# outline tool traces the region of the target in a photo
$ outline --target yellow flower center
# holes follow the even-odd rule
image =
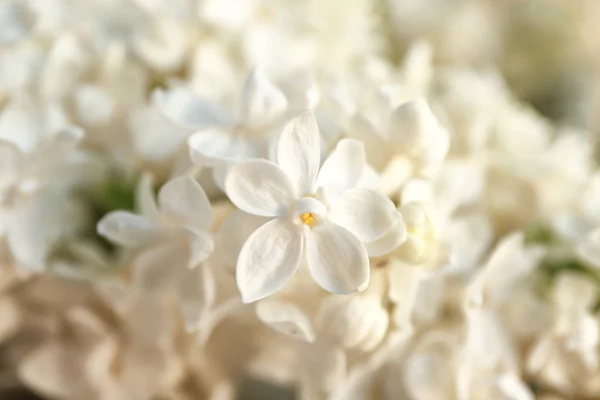
[[[309,226],[311,226],[315,224],[316,223],[316,219],[313,214],[309,212],[304,212],[306,213],[302,213],[299,218],[301,222]]]

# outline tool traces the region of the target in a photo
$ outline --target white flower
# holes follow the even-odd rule
[[[38,141],[36,148],[28,152],[22,150],[11,141],[0,139],[0,194],[2,201],[11,205],[23,195],[30,194],[36,191],[46,183],[55,183],[56,173],[70,161],[77,145],[83,137],[81,130],[74,127],[66,127],[61,131],[51,136],[43,138]],[[67,180],[63,177],[62,184]]]
[[[247,213],[273,218],[253,233],[243,245],[237,263],[237,283],[245,302],[251,302],[265,297],[284,287],[304,259],[312,276],[318,284],[330,292],[342,294],[365,289],[369,281],[369,268],[368,253],[363,243],[368,243],[379,239],[396,226],[401,218],[391,201],[381,194],[370,189],[356,188],[365,167],[365,157],[362,144],[354,140],[342,140],[320,169],[320,137],[316,122],[312,114],[304,114],[290,121],[280,138],[277,151],[278,164],[265,160],[253,160],[234,165],[226,179],[225,187],[227,195],[236,206]]]
[[[378,124],[359,114],[354,119],[349,132],[350,136],[364,141],[369,159],[376,169],[382,172],[382,186],[388,194],[400,188],[404,180],[412,174],[426,176],[431,176],[438,172],[444,160],[449,149],[449,134],[440,124],[425,100],[414,100],[403,104],[393,110],[387,121]]]
[[[99,233],[114,242],[129,248],[145,248],[134,260],[134,280],[144,289],[152,292],[169,287],[175,287],[187,319],[188,328],[192,328],[198,320],[198,314],[206,304],[202,304],[208,282],[206,276],[208,266],[197,267],[208,258],[214,247],[209,231],[213,221],[213,213],[210,203],[200,185],[191,176],[184,176],[166,183],[161,189],[158,196],[158,208],[155,202],[148,179],[144,178],[141,183],[139,205],[142,216],[125,211],[114,211],[103,217],[97,228]]]
[[[2,211],[2,229],[16,265],[22,270],[40,272],[49,267],[49,256],[57,245],[62,241],[72,241],[84,232],[89,223],[89,210],[81,200],[69,195],[59,187],[49,187],[27,197],[10,209]]]
[[[272,84],[260,69],[254,69],[247,79],[242,92],[239,113],[236,118],[218,104],[201,98],[182,88],[176,88],[168,92],[156,92],[157,103],[163,112],[177,123],[186,127],[200,130],[189,138],[190,154],[193,161],[202,165],[213,166],[221,166],[228,163],[251,158],[267,156],[271,136],[276,133],[277,124],[286,112],[288,103],[284,94],[279,88]]]

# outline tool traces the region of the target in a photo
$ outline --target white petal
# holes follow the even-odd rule
[[[238,257],[242,247],[251,234],[268,221],[266,218],[246,213],[240,210],[236,210],[220,225],[216,238],[216,246],[215,255],[222,264],[233,272],[235,269]]]
[[[306,256],[309,270],[313,278],[321,287],[333,293],[344,294],[365,289],[369,281],[370,274],[368,257],[367,252],[363,245],[348,230],[325,221],[312,228],[306,237]]]
[[[374,166],[380,172],[386,165],[393,153],[392,150],[386,140],[379,133],[370,120],[361,115],[355,115],[349,122],[348,133],[347,131],[348,136],[364,143],[367,159],[370,165]]]
[[[237,283],[245,303],[249,303],[271,295],[285,286],[298,268],[303,251],[304,244],[301,229],[290,221],[274,219],[256,230],[248,239],[242,248],[238,259],[236,275]]]
[[[380,185],[382,178],[380,174],[375,171],[371,166],[367,164],[364,168],[358,183],[357,182],[357,187],[366,188],[376,190]]]
[[[398,247],[406,241],[408,234],[406,225],[402,219],[399,219],[395,227],[390,230],[390,231],[380,238],[372,242],[365,243],[365,247],[370,257],[378,257],[387,254]]]
[[[185,227],[184,232],[188,241],[188,260],[187,267],[192,269],[198,266],[201,262],[205,261],[214,250],[214,243],[210,235],[200,230],[187,227]]]
[[[423,179],[417,178],[413,178],[408,180],[404,185],[402,189],[401,196],[402,204],[413,203],[419,203],[430,204],[434,199],[434,188],[430,181]]]
[[[71,126],[61,128],[61,130],[53,135],[47,140],[43,142],[37,150],[35,155],[36,159],[35,168],[42,174],[47,173],[57,166],[63,164],[67,158],[71,155],[78,144],[83,138],[83,132],[80,128]]]
[[[329,337],[333,342],[346,348],[353,348],[357,346],[362,342],[368,340],[370,332],[383,310],[380,303],[376,298],[369,296],[328,296],[322,302],[317,314],[315,324],[320,334]]]
[[[313,75],[308,71],[304,70],[290,76],[283,84],[283,89],[289,102],[289,109],[299,111],[310,109],[314,109],[318,105],[321,95],[318,85]]]
[[[393,319],[396,325],[401,331],[408,331],[412,330],[412,317],[414,310],[414,305],[417,298],[420,280],[421,279],[417,271],[412,266],[399,261],[395,261],[389,265],[389,286],[388,291],[390,300],[395,304]]]
[[[155,107],[149,106],[141,106],[132,109],[129,114],[129,119],[128,124],[132,137],[132,144],[137,154],[146,159],[159,162],[169,160],[184,146],[191,132],[188,128],[181,127],[165,116]]]
[[[198,268],[193,269],[185,268],[180,269],[177,279],[177,291],[184,319],[185,327],[188,332],[194,331],[199,324],[203,314],[211,304],[210,293],[214,292],[214,277],[208,265],[203,265]]]
[[[282,169],[274,163],[264,160],[253,160],[234,165],[228,175],[225,183],[226,193],[230,200],[239,208],[248,213],[260,216],[276,216],[286,211],[287,206],[295,199],[294,189],[288,177]]]
[[[260,126],[268,123],[282,114],[286,109],[288,104],[284,94],[279,88],[272,84],[263,72],[259,68],[255,68],[246,80],[242,93],[240,114],[242,119],[252,126]]]
[[[192,135],[188,140],[190,157],[195,164],[210,166],[219,166],[223,164],[246,159],[253,151],[251,144],[244,140],[235,136],[224,130],[219,128],[207,128]]]
[[[158,198],[159,207],[161,212],[189,226],[193,226],[201,229],[205,231],[209,230],[213,222],[213,212],[209,201],[201,186],[190,176],[183,176],[172,180],[166,183],[160,190]]]
[[[146,245],[152,242],[156,236],[156,227],[144,217],[124,211],[115,211],[107,214],[98,222],[97,230],[100,235],[118,244],[129,247],[138,247]]]
[[[260,320],[274,329],[284,334],[312,343],[315,339],[315,333],[311,323],[307,317],[297,306],[292,303],[278,300],[265,299],[257,304],[256,309],[256,313]]]
[[[380,344],[387,333],[390,321],[389,320],[389,316],[387,311],[381,307],[374,310],[373,321],[369,330],[363,340],[359,343],[358,347],[361,351],[366,352],[372,351],[376,346]]]
[[[136,188],[136,209],[142,216],[153,222],[157,220],[158,216],[158,210],[154,194],[151,176],[148,174],[143,174]]]
[[[438,121],[425,100],[415,100],[403,104],[395,109],[390,117],[388,131],[389,137],[396,150],[405,154],[411,154],[420,155],[431,150],[432,146],[437,144],[435,140],[439,133],[443,131]]]
[[[413,169],[412,164],[409,159],[401,155],[397,155],[389,160],[389,161],[385,166],[381,174],[381,178],[378,187],[381,192],[385,194],[396,194],[399,189],[403,186],[406,181],[413,173]]]
[[[207,126],[218,125],[231,125],[232,119],[226,109],[217,104],[201,98],[195,94],[190,90],[183,87],[175,87],[167,90],[158,89],[152,93],[152,101],[159,109],[163,114],[176,123],[190,129],[196,129]]]
[[[290,121],[284,129],[279,139],[277,151],[277,157],[278,163],[291,179],[300,195],[312,193],[313,186],[319,169],[320,161],[320,138],[318,126],[314,116],[310,113],[304,113]]]
[[[114,117],[117,104],[115,98],[104,88],[100,86],[87,84],[83,84],[78,86],[75,90],[74,95],[75,110],[79,121],[86,126],[91,126],[105,124],[109,122]]]
[[[484,266],[468,285],[465,292],[465,305],[470,306],[480,306],[483,301],[496,304],[511,295],[511,288],[521,279],[532,272],[545,252],[541,248],[534,246],[525,246],[522,232],[518,232],[506,236],[497,244]]]
[[[318,175],[315,186],[318,187],[324,187],[333,193],[340,194],[347,190],[357,187],[367,165],[365,152],[363,143],[359,141],[351,139],[344,139],[339,141],[335,149],[324,163]]]
[[[166,243],[152,247],[138,256],[135,260],[133,266],[135,283],[145,291],[154,292],[162,289],[173,283],[179,270],[185,268],[187,259],[186,249],[182,246],[176,243]]]
[[[372,242],[379,239],[393,228],[401,217],[390,199],[378,192],[368,189],[358,188],[346,192],[344,196],[332,203],[329,218],[337,224],[347,229],[355,235],[361,242],[366,243]]]

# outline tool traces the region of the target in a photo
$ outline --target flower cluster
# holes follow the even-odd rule
[[[577,33],[589,33],[600,14],[595,0],[583,1],[589,10],[584,17],[565,4],[499,6],[493,1],[348,0],[0,0],[0,289],[1,399],[18,389],[56,400],[232,400],[253,390],[247,382],[258,381],[276,394],[259,393],[258,398],[317,400],[559,400],[600,398],[600,171],[597,136],[580,126],[593,127],[594,117],[586,108],[600,92],[600,79],[586,67],[598,65],[598,54],[580,55],[588,42],[570,36],[574,17],[583,21]],[[584,91],[574,77],[582,70],[592,83]]]

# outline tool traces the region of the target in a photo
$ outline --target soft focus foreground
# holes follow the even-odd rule
[[[0,276],[0,399],[93,400],[402,400],[583,400],[600,398],[600,169],[598,163],[600,116],[600,5],[599,1],[367,0],[0,0],[0,212],[2,269]]]

